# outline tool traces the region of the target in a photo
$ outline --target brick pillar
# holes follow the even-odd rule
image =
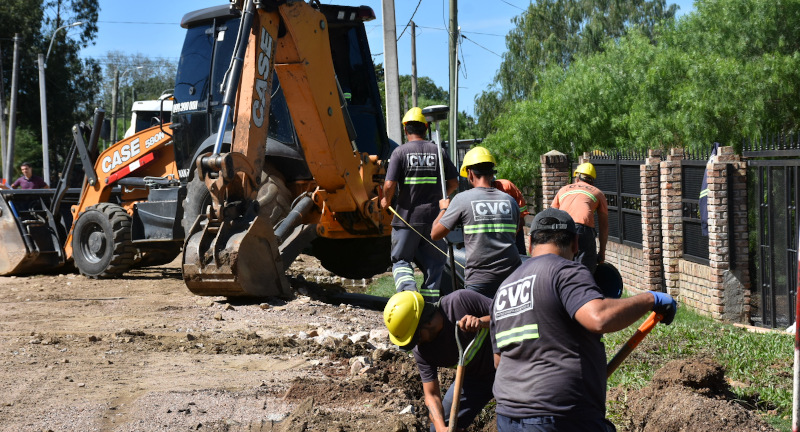
[[[672,148],[666,161],[660,162],[661,200],[661,218],[663,265],[663,272],[666,291],[674,297],[678,297],[679,291],[679,261],[682,256],[683,238],[682,213],[682,205],[681,162],[683,158],[683,148]]]
[[[729,181],[734,188],[738,179],[733,173],[745,167],[732,147],[719,147],[718,153],[707,166],[709,191],[708,196],[709,266],[711,270],[710,276],[712,287],[709,293],[710,312],[714,319],[735,322],[744,322],[748,318],[745,305],[749,305],[749,291],[745,288],[750,282],[744,283],[747,267],[739,267],[739,260],[746,259],[746,252],[744,257],[739,256],[741,241],[737,241],[735,232],[746,233],[746,214],[733,213],[736,209],[731,206],[739,204],[746,206],[746,201],[736,203],[730,193]],[[731,268],[731,250],[737,260],[735,272]],[[740,224],[744,221],[745,227],[738,226],[731,231],[732,222]]]
[[[560,188],[569,183],[570,179],[570,169],[568,157],[564,154],[555,150],[552,150],[540,156],[542,175],[543,209],[549,208],[552,201]]]
[[[739,160],[731,164],[729,180],[731,184],[729,190],[732,195],[732,204],[729,208],[729,213],[733,219],[732,225],[733,235],[734,266],[731,272],[742,285],[743,291],[742,309],[740,318],[742,323],[749,324],[750,320],[751,283],[749,261],[749,242],[748,209],[747,168],[746,162]],[[725,319],[729,311],[727,309]]]
[[[660,172],[661,154],[660,150],[650,150],[644,164],[640,166],[641,190],[642,234],[642,245],[643,249],[642,260],[642,269],[644,273],[642,290],[662,291],[662,256],[660,206],[661,201],[660,190]]]

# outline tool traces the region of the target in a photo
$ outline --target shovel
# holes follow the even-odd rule
[[[472,345],[478,338],[477,334],[467,346],[465,350],[462,346],[458,334],[459,330],[458,323],[455,324],[455,337],[459,351],[459,357],[454,384],[453,400],[451,406],[450,418],[448,425],[448,432],[455,432],[457,428],[457,422],[460,403],[460,395],[463,382],[465,359],[465,352],[469,352]]]
[[[652,312],[650,316],[645,320],[631,337],[619,350],[608,364],[607,367],[607,377],[609,377],[639,344],[650,331],[654,328],[657,323],[663,319],[662,315]]]

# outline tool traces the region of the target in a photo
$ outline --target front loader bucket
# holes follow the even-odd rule
[[[53,216],[47,211],[33,211],[31,207],[36,208],[38,201],[28,201],[18,200],[16,206],[9,195],[4,195],[0,200],[0,275],[4,276],[31,273],[42,273],[54,270],[63,266],[65,262],[64,255],[58,235],[51,220]]]
[[[284,272],[278,248],[278,242],[268,218],[256,217],[241,217],[216,223],[209,223],[206,215],[200,215],[187,236],[183,257],[183,278],[190,291],[196,295],[238,297],[266,297],[273,296],[287,298],[291,296],[290,286]]]

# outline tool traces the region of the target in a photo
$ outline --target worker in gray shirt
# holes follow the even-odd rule
[[[520,214],[518,205],[513,197],[493,187],[496,161],[489,151],[483,147],[477,146],[469,151],[465,156],[460,175],[467,178],[473,188],[456,195],[452,201],[446,199],[440,201],[440,214],[434,222],[430,237],[435,240],[442,239],[458,225],[463,225],[464,241],[466,250],[465,287],[489,297],[493,297],[500,283],[520,265],[521,259],[515,244],[515,240]]]

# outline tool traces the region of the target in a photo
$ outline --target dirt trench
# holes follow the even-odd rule
[[[292,267],[294,297],[291,301],[235,302],[222,297],[196,297],[183,285],[178,261],[162,266],[135,270],[116,280],[92,280],[74,274],[0,278],[0,431],[322,431],[326,432],[367,431],[410,432],[428,430],[418,373],[412,358],[390,346],[379,311],[329,301],[331,291],[344,291],[340,282],[310,257],[302,256]],[[653,431],[769,430],[743,406],[731,402],[715,368],[691,359],[681,366],[666,366],[676,373],[658,372],[652,386],[635,392],[612,388],[610,401],[631,403],[622,430]],[[471,428],[471,432],[495,430],[493,409],[486,410]],[[704,385],[687,385],[683,375],[699,374]],[[453,372],[442,372],[443,389],[452,381]],[[688,403],[695,408],[669,411],[670,406]]]

